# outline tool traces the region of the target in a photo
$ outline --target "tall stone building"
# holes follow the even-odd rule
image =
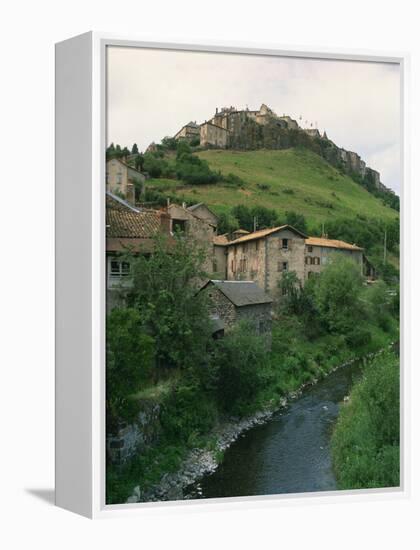
[[[140,190],[140,194],[143,194],[145,187],[145,182],[146,178],[144,174],[124,162],[123,160],[114,158],[107,161],[106,166],[106,190],[115,194],[123,195],[127,201],[134,205],[135,201],[135,191],[136,187]]]
[[[231,240],[225,235],[216,236],[214,240],[214,263],[218,274],[222,273],[222,278],[231,281],[251,280],[257,283],[259,287],[273,297],[277,296],[279,283],[284,273],[288,271],[294,271],[303,285],[309,277],[320,273],[334,253],[340,253],[353,259],[363,273],[363,249],[357,246],[343,241],[308,236],[289,225],[284,225],[247,234]]]

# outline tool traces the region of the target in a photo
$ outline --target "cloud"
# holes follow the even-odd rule
[[[240,108],[256,109],[265,102],[279,114],[288,114],[304,125],[306,120],[326,132],[337,145],[358,152],[370,166],[381,172],[381,179],[387,186],[399,191],[400,90],[399,69],[397,65],[378,63],[320,60],[293,58],[155,50],[151,49],[110,47],[108,51],[108,141],[129,146],[136,142],[143,151],[151,141],[159,141],[164,135],[174,135],[183,125],[191,120],[201,122],[211,117],[217,106],[234,105]]]

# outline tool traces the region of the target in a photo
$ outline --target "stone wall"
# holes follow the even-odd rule
[[[235,307],[229,299],[217,288],[213,284],[209,284],[205,290],[209,296],[211,305],[210,308],[210,313],[215,316],[217,316],[224,321],[226,329],[231,328],[234,324],[236,320],[236,311]]]
[[[158,441],[161,431],[161,427],[159,419],[160,412],[160,408],[158,404],[149,402],[144,402],[141,406],[141,410],[134,421],[130,424],[121,422],[117,430],[113,433],[107,434],[106,443],[107,459],[110,463],[120,465],[124,464],[136,454],[143,452]]]

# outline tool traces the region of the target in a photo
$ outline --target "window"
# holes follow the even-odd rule
[[[314,264],[316,265],[320,265],[320,258],[318,257],[314,257]]]
[[[184,220],[173,219],[172,224],[172,230],[174,233],[177,232],[185,232],[186,228],[186,221]]]
[[[239,271],[243,273],[246,272],[247,268],[247,262],[246,258],[241,258],[239,262]]]
[[[313,246],[308,245],[307,247],[307,251],[308,253],[312,253],[313,251]]]
[[[305,264],[307,265],[311,264],[310,263],[311,258],[308,256],[306,256],[305,259]]]
[[[281,272],[288,271],[288,262],[279,261],[278,264],[278,272]]]
[[[109,288],[121,286],[130,286],[130,265],[128,262],[112,258],[112,260],[110,257],[108,267],[108,286]]]
[[[288,250],[288,239],[284,238],[282,240],[282,249],[284,250]]]

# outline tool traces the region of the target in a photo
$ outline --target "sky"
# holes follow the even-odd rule
[[[141,152],[152,142],[159,142],[165,136],[172,136],[188,121],[204,122],[212,117],[217,107],[234,106],[239,109],[257,110],[263,102],[279,115],[288,114],[304,127],[315,126],[339,146],[358,153],[369,167],[380,171],[382,183],[399,193],[400,189],[400,79],[399,66],[395,64],[226,54],[114,47],[108,47],[107,74],[107,142],[130,147],[136,142]]]

